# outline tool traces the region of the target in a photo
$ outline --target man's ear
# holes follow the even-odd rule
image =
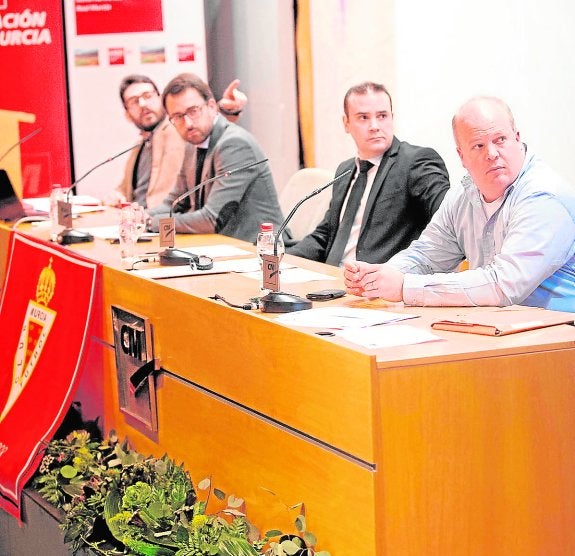
[[[344,126],[344,129],[346,133],[349,133],[349,119],[347,115],[345,113],[342,117],[342,121]]]
[[[134,123],[134,121],[128,110],[126,109],[124,113],[125,118],[131,123]]]
[[[456,145],[456,150],[463,165],[465,168],[465,164],[463,162],[463,157],[461,149],[457,146]]]

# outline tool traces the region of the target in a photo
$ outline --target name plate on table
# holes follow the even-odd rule
[[[263,288],[275,292],[279,291],[280,279],[280,257],[268,254],[263,254],[262,256]]]
[[[157,415],[155,381],[155,374],[159,369],[159,363],[154,357],[152,326],[147,318],[137,315],[117,306],[112,306],[112,315],[120,410],[131,418],[133,426],[145,434],[157,431]]]
[[[175,221],[173,217],[159,219],[159,241],[160,247],[174,247],[175,243]]]

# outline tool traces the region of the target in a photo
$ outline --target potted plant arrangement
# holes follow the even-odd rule
[[[210,479],[203,479],[195,488],[187,471],[166,455],[161,458],[146,457],[131,449],[126,441],[120,442],[113,432],[105,440],[93,439],[87,431],[75,430],[62,439],[56,439],[49,443],[32,485],[47,501],[63,511],[64,540],[75,554],[82,550],[91,550],[94,554],[105,556],[132,554],[147,556],[329,556],[329,552],[313,550],[317,540],[306,528],[305,516],[301,512],[295,520],[296,534],[287,534],[278,530],[268,531],[262,536],[244,514],[244,500],[226,494],[213,487]],[[228,503],[222,510],[212,514],[206,512],[211,495]],[[289,507],[293,510],[302,504]]]

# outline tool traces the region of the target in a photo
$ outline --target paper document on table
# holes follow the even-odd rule
[[[97,198],[90,195],[80,194],[82,195],[73,195],[70,197],[70,201],[73,205],[96,206],[102,206],[101,200]]]
[[[194,254],[199,255],[207,256],[211,258],[218,258],[238,256],[251,255],[251,252],[231,245],[219,244],[214,245],[200,245],[192,247],[178,247],[178,249]]]
[[[409,319],[416,318],[417,315],[401,313],[394,313],[382,310],[341,307],[326,307],[285,314],[278,317],[277,320],[285,324],[318,328],[337,329],[362,328]]]
[[[304,282],[323,280],[336,280],[336,278],[332,276],[301,268],[282,262],[280,265],[281,274],[280,275],[280,283],[285,284],[306,283]],[[245,270],[237,270],[237,272],[244,272],[243,276],[256,280],[262,280],[262,275],[261,270],[259,270],[259,261],[256,260],[257,266],[254,268],[250,268],[246,263]],[[258,271],[254,271],[257,267]]]
[[[78,214],[104,210],[105,206],[101,205],[99,200],[93,197],[85,195],[81,195],[79,196],[70,196],[69,202],[72,204],[72,210],[73,214]],[[31,206],[34,210],[39,211],[49,212],[50,206],[50,201],[49,197],[39,197],[37,198],[29,198],[23,199],[23,202]]]
[[[78,230],[88,232],[96,238],[106,240],[119,240],[119,229],[118,225],[107,225],[109,226],[85,227],[78,227]],[[158,233],[150,232],[144,232],[137,237],[142,238],[149,238],[158,236]]]
[[[189,265],[171,266],[164,266],[132,270],[131,273],[138,276],[151,279],[162,279],[180,277],[219,274],[232,272],[232,268],[234,261],[214,261],[213,268],[209,270],[202,270],[192,269]]]
[[[375,326],[371,328],[353,329],[342,330],[337,332],[337,336],[356,344],[371,349],[409,345],[427,342],[443,340],[444,339],[428,331],[406,324],[391,324],[386,326]]]
[[[235,261],[234,272],[241,273],[245,273],[245,275],[251,278],[256,278],[260,280],[262,279],[261,269],[260,264],[260,260],[258,257],[239,259]],[[280,268],[282,271],[289,268],[292,268],[294,265],[281,261]]]

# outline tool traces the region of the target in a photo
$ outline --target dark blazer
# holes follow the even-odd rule
[[[401,142],[395,136],[391,146],[379,167],[367,201],[356,249],[357,260],[375,263],[382,263],[417,239],[439,206],[449,187],[448,172],[442,159],[435,150]],[[339,224],[341,209],[355,172],[355,157],[341,163],[336,170],[336,175],[350,168],[354,169],[349,177],[336,182],[329,207],[322,221],[315,230],[286,251],[291,254],[318,261],[325,262],[334,240]]]
[[[205,186],[205,205],[194,211],[194,195],[190,195],[191,210],[174,213],[176,232],[205,234],[218,233],[255,243],[261,222],[272,222],[276,230],[284,220],[280,207],[269,164],[265,163],[230,175]],[[209,145],[202,168],[201,180],[205,181],[229,169],[239,168],[266,158],[255,138],[249,132],[219,116],[210,135]],[[151,229],[157,231],[159,218],[167,216],[175,199],[195,187],[197,147],[187,142],[182,168],[175,185],[162,204],[148,212],[153,218]]]

